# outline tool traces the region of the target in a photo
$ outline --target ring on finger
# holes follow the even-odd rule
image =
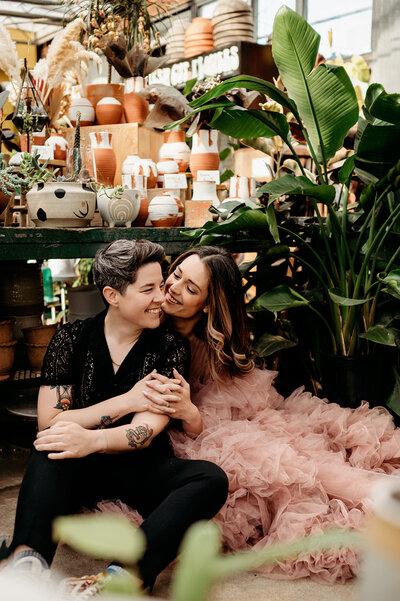
[[[166,406],[168,409],[170,405],[169,402],[166,402]]]

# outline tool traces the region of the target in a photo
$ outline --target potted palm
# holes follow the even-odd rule
[[[298,174],[287,174],[264,185],[258,193],[265,199],[261,205],[237,204],[232,207],[227,220],[220,224],[210,223],[190,234],[197,244],[216,243],[261,251],[256,259],[257,275],[250,274],[251,265],[243,268],[250,282],[257,278],[258,295],[249,308],[254,312],[270,311],[278,314],[302,307],[312,311],[315,318],[310,323],[315,331],[314,359],[333,400],[340,400],[341,392],[331,390],[328,373],[321,360],[321,349],[329,355],[328,364],[336,381],[340,363],[347,365],[357,359],[355,370],[361,371],[359,360],[368,364],[363,373],[377,379],[375,369],[371,370],[371,359],[383,345],[393,348],[396,360],[399,343],[395,317],[400,296],[399,245],[400,204],[398,198],[400,167],[400,150],[396,141],[399,131],[398,95],[390,95],[378,84],[370,85],[360,119],[356,96],[351,81],[342,67],[322,64],[315,68],[320,36],[296,13],[283,6],[276,15],[273,34],[273,55],[287,94],[272,84],[256,78],[241,76],[228,80],[190,104],[194,112],[207,108],[229,89],[238,86],[263,93],[293,115],[305,139],[317,171],[316,180],[306,172],[295,150],[285,114],[261,109],[246,110],[237,106],[218,107],[210,124],[226,134],[239,138],[280,136],[291,150]],[[338,174],[338,185],[334,186],[327,163],[342,145],[347,132],[358,120],[355,151],[345,162]],[[279,214],[274,209],[275,200],[295,197],[308,197],[313,206],[315,218],[296,220],[287,217],[287,201]],[[365,184],[364,191],[354,204],[349,204],[349,187],[354,176]],[[271,266],[279,257],[287,262],[279,278],[270,278],[270,272],[260,267]],[[344,401],[354,405],[369,392],[360,386],[355,396]],[[323,219],[320,209],[322,203],[327,209],[328,217]],[[267,355],[273,340],[263,346]],[[338,364],[333,357],[341,357]],[[369,394],[377,392],[370,387]]]

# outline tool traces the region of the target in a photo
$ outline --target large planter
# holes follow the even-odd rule
[[[197,181],[197,172],[200,170],[218,170],[220,162],[217,143],[218,141],[218,132],[215,130],[200,129],[193,137],[191,154],[190,159],[190,170],[193,176],[194,181]]]
[[[8,379],[14,362],[15,351],[15,347],[17,343],[17,340],[3,343],[0,344],[0,380]]]
[[[146,99],[145,99],[138,94],[145,86],[145,79],[141,77],[134,77],[125,81],[125,92],[123,100],[123,108],[126,122],[131,123],[143,123],[146,119],[149,113],[149,105]]]
[[[57,329],[57,324],[53,324],[49,325],[42,325],[33,327],[25,328],[22,330],[26,343],[33,345],[43,345],[47,346],[55,333]]]
[[[113,149],[112,148],[112,133],[108,132],[91,132],[89,134],[91,145],[91,152],[93,175],[97,183],[107,186],[113,186],[116,168],[116,157]]]
[[[364,400],[369,402],[373,405],[384,405],[394,385],[394,379],[392,371],[393,357],[390,349],[382,349],[377,355],[356,357],[348,357],[321,353],[321,368],[323,392],[329,401],[337,403],[342,406],[354,408],[360,405],[360,402]]]
[[[85,184],[77,182],[50,182],[51,183],[37,183],[27,195],[27,201],[29,217],[34,222],[37,227],[46,228],[55,228],[59,227],[70,228],[77,227],[79,228],[88,226],[93,218],[96,204],[96,194]]]
[[[97,202],[99,211],[102,219],[108,223],[110,227],[121,226],[131,227],[132,223],[138,215],[140,207],[140,194],[139,190],[133,189],[124,189],[107,188],[99,190],[97,197]]]

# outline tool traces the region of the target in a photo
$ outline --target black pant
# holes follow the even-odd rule
[[[84,507],[92,507],[101,499],[119,499],[138,511],[145,519],[141,527],[147,539],[147,547],[144,555],[138,564],[140,574],[146,585],[152,586],[157,575],[174,559],[183,536],[190,525],[199,520],[212,518],[219,510],[226,500],[228,489],[227,477],[221,468],[211,462],[199,460],[185,460],[163,455],[150,448],[117,455],[95,454],[80,459],[50,460],[44,452],[33,451],[19,494],[13,539],[10,552],[20,545],[27,545],[41,554],[50,565],[56,550],[56,545],[52,542],[51,533],[52,521],[57,516],[77,513]]]

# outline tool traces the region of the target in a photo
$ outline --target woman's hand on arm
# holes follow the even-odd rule
[[[170,417],[152,414],[148,412],[142,412],[135,415],[130,424],[113,428],[98,430],[89,430],[73,422],[59,422],[49,428],[38,433],[34,445],[37,451],[48,452],[49,459],[59,460],[84,457],[93,453],[120,453],[147,448],[151,442],[167,425]]]
[[[61,422],[74,422],[86,429],[102,428],[110,425],[117,420],[130,413],[146,411],[148,400],[144,394],[147,389],[145,383],[153,378],[153,374],[149,374],[133,386],[128,392],[82,409],[71,409],[72,403],[72,385],[40,386],[38,401],[38,419],[39,431]]]
[[[182,427],[188,434],[197,435],[201,433],[203,428],[202,418],[199,411],[195,405],[191,402],[190,387],[188,383],[178,371],[174,368],[174,379],[170,379],[161,374],[155,373],[153,379],[146,382],[148,391],[145,395],[149,401],[147,408],[153,413],[163,415],[168,415],[174,419],[178,419],[182,421]]]

